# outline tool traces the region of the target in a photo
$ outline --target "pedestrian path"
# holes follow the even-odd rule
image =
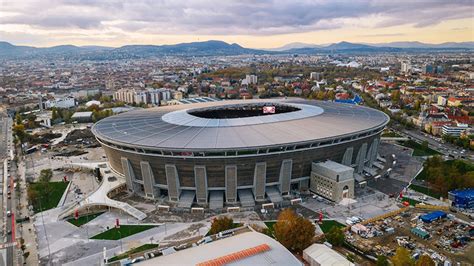
[[[80,167],[94,169],[99,167],[103,180],[97,190],[93,192],[84,199],[69,206],[60,214],[60,218],[64,218],[73,214],[76,209],[94,206],[106,206],[122,210],[141,221],[146,218],[146,214],[126,203],[111,199],[106,195],[112,190],[125,184],[125,180],[112,174],[108,166],[103,162],[99,162],[95,163],[91,162],[89,163],[73,163],[65,167]]]

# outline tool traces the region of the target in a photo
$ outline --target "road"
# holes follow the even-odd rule
[[[3,113],[2,112],[0,124],[1,122],[0,135],[1,133],[0,157],[2,161],[2,190],[2,218],[4,231],[3,234],[5,236],[3,245],[6,246],[6,265],[16,265],[17,261],[16,248],[14,244],[16,242],[15,231],[15,225],[14,221],[15,217],[15,208],[14,203],[15,193],[13,187],[14,182],[12,173],[16,173],[16,165],[11,161],[12,137],[11,126],[12,128],[12,120]]]
[[[419,143],[426,141],[428,142],[428,146],[432,149],[437,151],[444,155],[449,156],[453,158],[460,158],[474,160],[474,152],[469,150],[465,150],[459,147],[449,143],[443,143],[439,141],[434,137],[423,133],[416,130],[400,129],[391,128],[392,130],[405,137],[407,137]]]

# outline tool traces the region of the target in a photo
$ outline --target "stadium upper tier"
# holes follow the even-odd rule
[[[337,143],[372,134],[380,130],[388,123],[389,119],[387,115],[380,111],[355,105],[297,99],[261,99],[259,100],[235,100],[159,107],[128,112],[101,120],[93,126],[93,132],[99,140],[105,143],[136,149],[182,151],[219,151],[281,147],[290,147],[295,145],[306,144],[312,147],[326,142]]]

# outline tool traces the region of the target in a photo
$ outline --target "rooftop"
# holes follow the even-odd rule
[[[354,264],[349,261],[343,256],[332,249],[323,244],[314,244],[304,250],[304,254],[309,257],[314,261],[315,261],[320,265],[326,266],[327,265],[350,266]]]
[[[206,244],[182,250],[172,254],[155,258],[138,263],[139,266],[156,265],[195,265],[200,264],[207,265],[211,262],[219,262],[223,260],[227,261],[226,265],[240,266],[253,265],[266,266],[276,266],[280,265],[285,266],[289,266],[296,265],[300,266],[304,265],[277,241],[263,234],[255,232],[247,232]]]
[[[100,139],[116,144],[134,147],[185,150],[253,148],[292,144],[317,141],[339,137],[349,136],[383,127],[388,121],[388,116],[380,111],[364,107],[352,105],[318,101],[310,101],[296,98],[294,99],[236,100],[177,105],[146,109],[129,112],[103,119],[94,125],[93,131]],[[275,114],[231,118],[219,117],[209,118],[192,115],[198,110],[220,110],[239,105],[255,106],[272,105],[283,105],[294,110],[290,112],[280,112],[276,110]],[[211,115],[208,111],[205,115]]]

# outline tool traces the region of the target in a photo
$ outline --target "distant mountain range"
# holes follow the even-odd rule
[[[26,59],[31,58],[64,58],[97,60],[112,59],[147,58],[149,57],[171,55],[194,56],[225,55],[260,54],[283,54],[287,53],[294,54],[341,53],[361,53],[384,52],[418,52],[440,50],[440,51],[455,50],[470,50],[474,49],[474,42],[451,43],[435,44],[427,44],[419,42],[400,42],[373,44],[362,44],[358,43],[342,42],[326,45],[320,45],[301,43],[291,43],[279,48],[269,49],[255,49],[245,48],[237,44],[231,44],[221,41],[210,40],[212,41],[184,43],[172,45],[128,45],[117,48],[98,46],[84,46],[64,45],[42,48],[27,46],[17,46],[7,42],[0,42],[0,59],[5,58],[7,59],[14,58]]]
[[[275,48],[263,49],[270,51],[286,51],[294,49],[321,48],[321,49],[328,48],[335,49],[333,48],[341,47],[345,49],[349,48],[351,49],[358,48],[379,47],[401,48],[412,49],[470,49],[474,49],[474,42],[449,42],[438,44],[432,44],[414,41],[410,42],[400,42],[378,43],[355,43],[343,42],[332,44],[325,44],[321,45],[306,43],[296,42],[287,44],[281,47]]]

